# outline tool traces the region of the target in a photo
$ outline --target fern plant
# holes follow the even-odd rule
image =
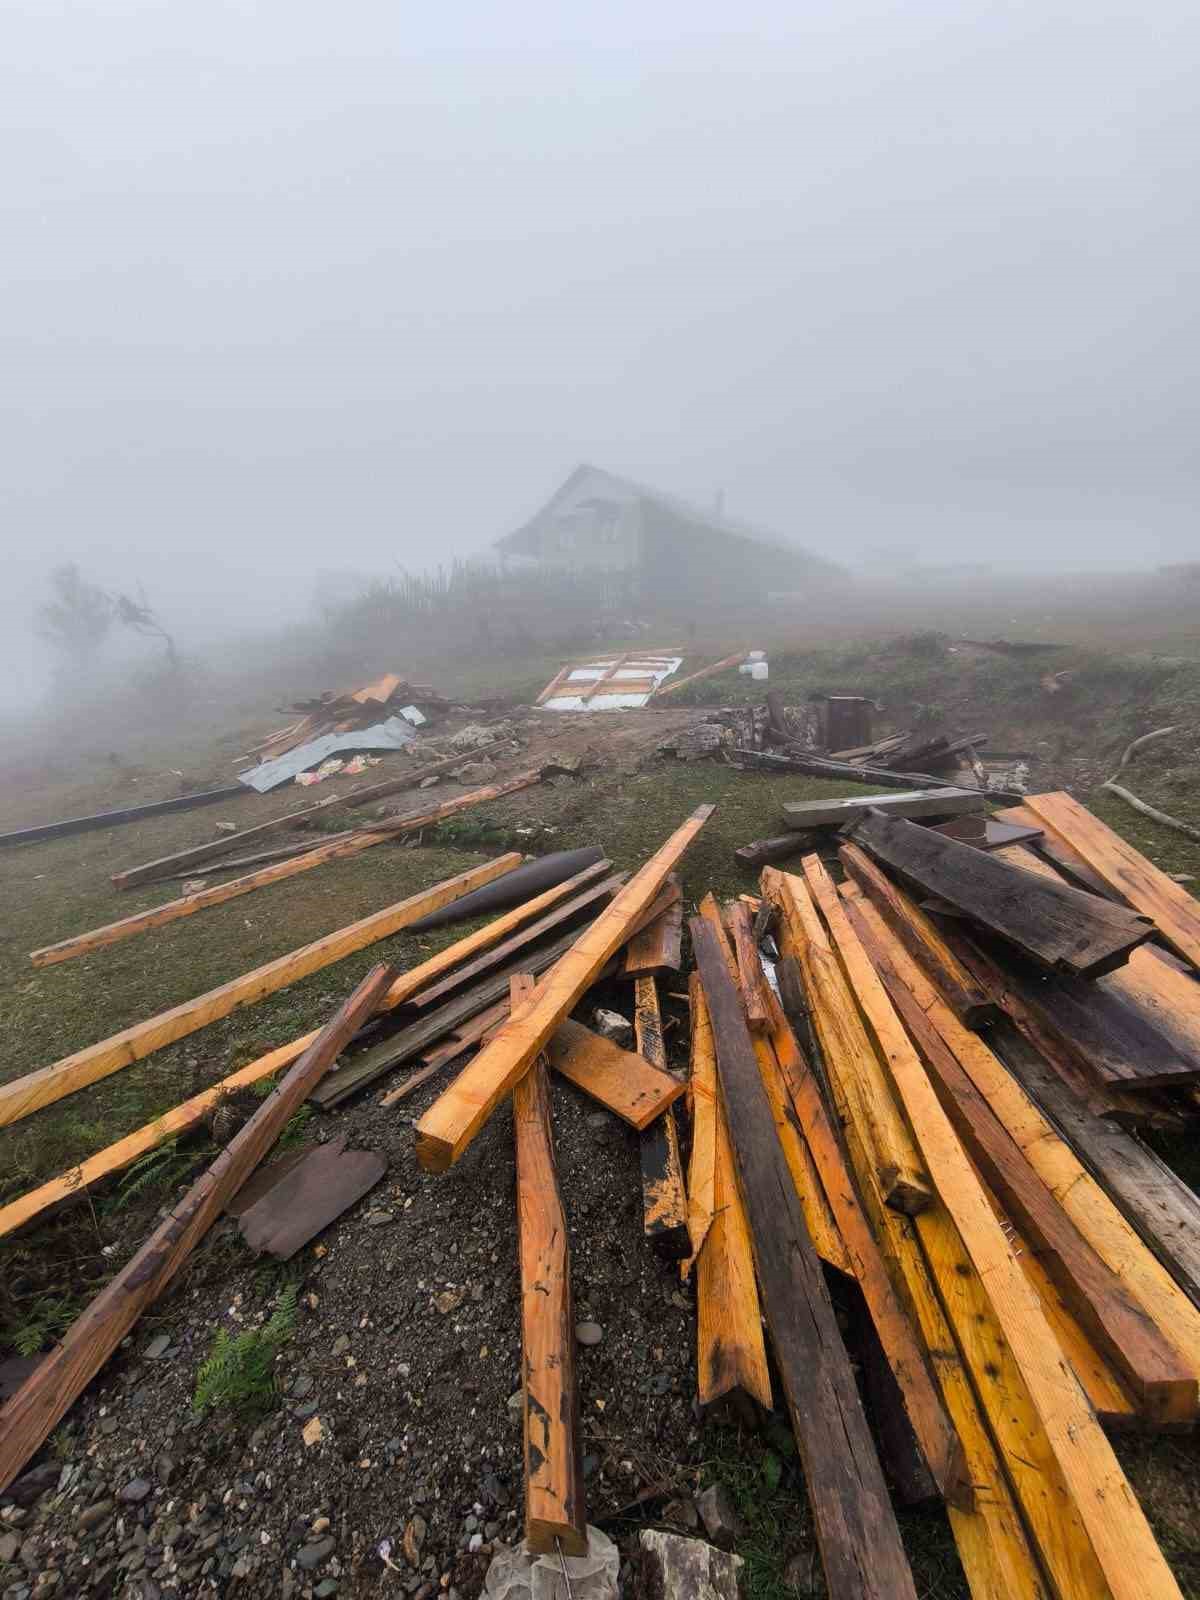
[[[172,1138],[145,1153],[130,1165],[118,1188],[114,1209],[122,1210],[147,1191],[174,1187],[206,1152],[202,1149],[180,1150],[178,1138]]]
[[[21,1314],[20,1320],[12,1322],[5,1331],[6,1342],[22,1357],[32,1357],[65,1332],[77,1315],[77,1307],[69,1296],[60,1297],[45,1296],[34,1303],[28,1311]]]
[[[275,1357],[294,1331],[299,1285],[291,1284],[281,1291],[272,1315],[262,1327],[231,1335],[225,1327],[218,1330],[211,1352],[198,1371],[192,1404],[196,1416],[223,1406],[244,1416],[257,1417],[272,1409],[278,1393],[274,1372]]]

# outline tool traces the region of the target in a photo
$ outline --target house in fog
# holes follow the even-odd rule
[[[761,602],[774,592],[794,595],[832,586],[842,577],[842,570],[783,538],[725,516],[719,509],[706,510],[629,479],[586,464],[576,468],[532,519],[494,543],[493,551],[503,564],[529,564],[602,576],[631,603],[656,596],[676,602]]]

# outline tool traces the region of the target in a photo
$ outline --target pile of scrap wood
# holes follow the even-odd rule
[[[375,681],[341,693],[328,691],[306,701],[295,702],[291,709],[301,714],[289,723],[273,732],[239,759],[243,762],[256,758],[261,763],[270,762],[300,746],[330,734],[341,734],[365,728],[397,713],[428,708],[445,708],[450,702],[430,687],[411,683],[398,674],[388,672]]]
[[[0,1414],[0,1487],[12,1479],[255,1166],[300,1098],[326,1111],[403,1066],[378,1103],[389,1108],[438,1073],[455,1074],[416,1122],[416,1158],[433,1175],[458,1162],[496,1109],[511,1099],[517,1173],[514,1219],[520,1246],[526,1536],[533,1551],[572,1555],[586,1548],[567,1215],[554,1161],[553,1080],[563,1078],[638,1131],[645,1235],[695,1284],[698,1404],[752,1423],[780,1400],[790,1413],[829,1593],[869,1600],[915,1595],[896,1508],[942,1503],[974,1596],[1176,1597],[1180,1591],[1108,1440],[1110,1430],[1177,1433],[1194,1427],[1200,1402],[1200,1200],[1136,1137],[1136,1128],[1184,1128],[1196,1110],[1200,1068],[1200,905],[1066,794],[1045,794],[986,819],[982,838],[871,808],[848,829],[835,876],[811,853],[794,875],[766,867],[759,896],[721,904],[706,894],[691,922],[689,1078],[668,1065],[658,980],[681,969],[683,904],[676,870],[712,808],[702,807],[629,879],[599,858],[405,972],[373,974],[324,1031],[281,1047],[31,1198],[0,1210],[0,1233],[191,1126],[230,1089],[288,1069],[279,1087]],[[304,1163],[252,1198],[247,1238],[280,1251],[320,1220],[295,1211]],[[591,1026],[614,981],[627,981],[637,1048],[629,1049]],[[480,888],[460,881],[415,896],[426,916]],[[378,1167],[362,1159],[338,1177],[337,1197],[365,1193]],[[488,890],[511,869],[490,863]]]

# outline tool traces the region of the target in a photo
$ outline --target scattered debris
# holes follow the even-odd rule
[[[629,651],[618,654],[564,665],[537,698],[536,704],[552,711],[593,711],[630,709],[645,705],[664,682],[682,663],[682,656],[658,651]]]

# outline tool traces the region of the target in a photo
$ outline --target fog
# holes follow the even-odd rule
[[[318,571],[382,572],[468,555],[528,517],[581,459],[735,511],[844,562],[882,545],[912,545],[927,559],[1057,567],[1143,565],[1197,555],[1196,76],[1200,15],[1194,6],[818,0],[813,4],[453,4],[7,0],[0,35],[3,514],[7,583],[0,618],[3,693],[29,693],[42,671],[27,622],[51,565],[72,558],[103,585],[142,583],[185,641],[251,622],[264,628],[308,609]]]

